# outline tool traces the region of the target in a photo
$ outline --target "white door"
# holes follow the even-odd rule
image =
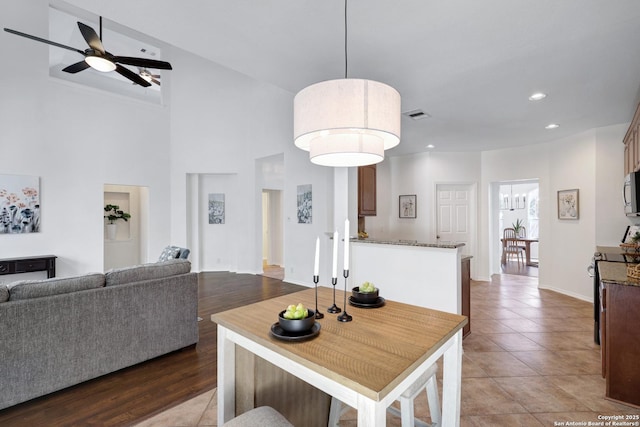
[[[471,255],[473,251],[471,238],[472,238],[472,201],[473,186],[465,184],[440,184],[436,186],[437,200],[437,234],[439,243],[465,243],[461,253],[467,255]]]

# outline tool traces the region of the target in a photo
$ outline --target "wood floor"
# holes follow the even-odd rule
[[[216,369],[216,325],[210,321],[210,314],[305,289],[304,287],[261,276],[220,272],[211,272],[199,274],[199,316],[204,319],[199,323],[199,344],[193,346],[52,394],[0,411],[0,426],[6,427],[63,426],[130,426],[175,405],[216,387],[217,380]]]

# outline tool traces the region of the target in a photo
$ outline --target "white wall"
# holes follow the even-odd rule
[[[170,206],[169,179],[169,108],[129,99],[48,77],[48,45],[4,33],[0,38],[0,55],[3,59],[0,74],[0,145],[3,159],[2,173],[40,176],[41,180],[42,232],[29,235],[0,235],[0,258],[45,254],[57,254],[57,276],[63,276],[103,270],[103,187],[105,183],[144,186],[149,188],[150,211],[148,253],[156,256],[169,241]],[[0,14],[3,18],[3,25],[31,34],[48,35],[48,2],[8,0],[0,4]],[[21,279],[22,275],[11,278],[4,276],[0,280]]]
[[[622,139],[627,125],[616,125],[587,132],[547,143],[505,150],[488,151],[482,154],[482,180],[481,191],[486,193],[480,199],[480,242],[481,248],[477,262],[479,278],[486,279],[499,268],[499,261],[491,251],[491,236],[497,225],[497,220],[490,216],[488,189],[492,182],[538,178],[540,187],[539,287],[552,289],[587,300],[593,300],[592,281],[585,272],[597,244],[616,244],[628,222],[624,216],[620,202],[620,188],[622,180]],[[574,221],[557,219],[557,190],[579,188],[580,219]]]
[[[235,261],[228,264],[229,271],[253,273],[262,273],[262,188],[269,188],[271,178],[266,167],[275,163],[263,160],[274,157],[280,159],[283,191],[283,225],[285,278],[290,282],[312,284],[313,256],[316,237],[331,229],[328,214],[333,209],[330,200],[333,169],[312,165],[308,159],[308,153],[294,147],[292,140],[293,94],[252,79],[188,53],[175,49],[172,56],[171,117],[170,133],[172,142],[171,157],[171,234],[173,244],[184,244],[193,232],[191,223],[194,217],[187,207],[189,174],[234,174],[236,192],[233,196],[238,207],[227,235],[216,242],[217,246],[226,250]],[[296,195],[297,185],[312,184],[314,212],[312,224],[296,224]],[[202,259],[210,256],[208,249],[203,246]]]
[[[388,157],[377,167],[377,216],[366,218],[366,229],[371,238],[382,239],[387,238],[408,239],[431,242],[436,240],[435,217],[436,212],[435,199],[436,184],[477,183],[480,178],[480,153],[451,153],[431,152],[408,156]],[[398,196],[406,194],[416,194],[417,206],[417,219],[398,218]]]

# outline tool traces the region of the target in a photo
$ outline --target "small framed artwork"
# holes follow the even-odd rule
[[[312,224],[312,184],[307,184],[305,185],[297,185],[297,213],[298,223],[303,224]]]
[[[417,209],[416,204],[416,195],[399,195],[399,218],[416,218]]]
[[[579,219],[579,189],[571,189],[569,190],[561,190],[557,192],[558,214],[558,219],[571,220],[575,220]]]
[[[209,224],[225,224],[225,193],[212,193],[208,195],[208,210]]]
[[[625,235],[622,240],[622,243],[634,243],[635,241],[633,240],[637,233],[640,233],[640,226],[636,225],[631,225],[633,226],[627,226],[626,230]],[[637,238],[636,241],[638,240]]]

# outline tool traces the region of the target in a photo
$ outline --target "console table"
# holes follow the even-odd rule
[[[12,258],[0,259],[0,275],[15,274],[42,271],[47,271],[47,278],[55,277],[55,261],[57,257],[53,255],[43,255],[41,256],[36,256],[16,258]]]

